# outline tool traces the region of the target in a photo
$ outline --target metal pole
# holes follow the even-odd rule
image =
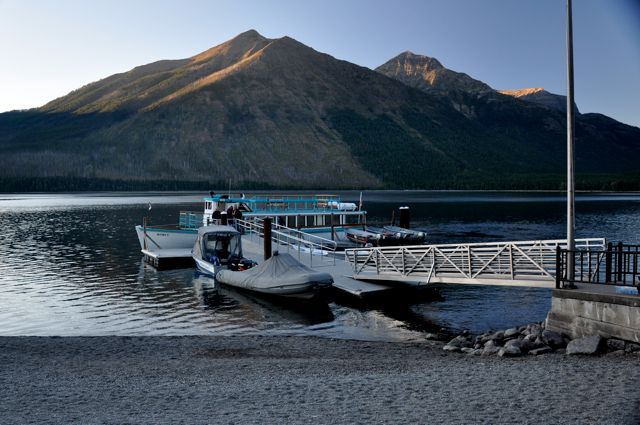
[[[567,51],[567,249],[569,252],[567,256],[567,280],[572,283],[574,279],[574,257],[570,252],[575,250],[575,195],[574,172],[574,90],[573,55],[572,26],[572,0],[567,0],[567,31],[566,35]]]
[[[263,221],[263,226],[264,226],[263,230],[264,248],[264,261],[268,260],[272,255],[272,221],[270,217],[266,217]]]

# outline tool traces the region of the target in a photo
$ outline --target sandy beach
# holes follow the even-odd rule
[[[336,424],[369,423],[515,423],[640,424],[640,367],[640,355],[577,357],[553,354],[536,357],[511,358],[481,357],[442,352],[440,343],[388,343],[301,337],[244,337],[0,337],[0,423],[72,423],[93,424],[112,423],[263,424],[267,423]]]

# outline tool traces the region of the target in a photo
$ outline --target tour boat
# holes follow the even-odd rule
[[[234,196],[211,193],[209,197],[205,197],[203,212],[180,211],[179,223],[164,225],[152,225],[145,219],[144,224],[135,226],[141,249],[155,250],[166,249],[185,249],[193,247],[199,227],[211,224],[230,223],[239,218],[246,220],[273,218],[274,228],[285,227],[295,229],[341,243],[349,243],[344,229],[362,227],[366,226],[366,213],[354,203],[342,202],[338,195],[324,195],[260,194],[252,196],[239,195]]]

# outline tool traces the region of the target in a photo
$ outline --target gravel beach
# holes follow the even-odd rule
[[[557,354],[511,358],[484,357],[442,352],[442,343],[390,343],[299,337],[243,337],[0,337],[0,423],[16,424],[33,423],[96,423],[278,424],[427,423],[640,424],[640,355],[582,357]]]

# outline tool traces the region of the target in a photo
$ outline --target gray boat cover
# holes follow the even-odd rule
[[[330,287],[333,282],[331,274],[316,271],[299,262],[289,254],[276,254],[261,264],[246,271],[240,271],[220,270],[216,275],[216,280],[229,285],[275,295],[293,295]]]

